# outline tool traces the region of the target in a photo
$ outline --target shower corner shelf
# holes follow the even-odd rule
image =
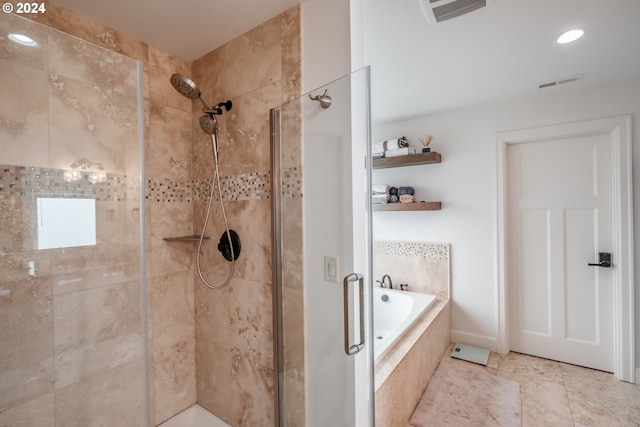
[[[197,241],[201,240],[199,235],[189,235],[187,236],[174,237],[166,238],[162,239],[169,242],[182,242]],[[205,235],[204,239],[210,239],[210,237],[206,236]]]
[[[416,202],[414,203],[398,203],[376,204],[372,204],[372,210],[375,211],[430,211],[441,210],[441,202]]]

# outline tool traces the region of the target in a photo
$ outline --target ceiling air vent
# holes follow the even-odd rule
[[[486,6],[487,2],[491,3],[495,0],[418,0],[424,14],[428,22],[433,24],[457,17]]]
[[[578,74],[580,75],[576,75],[569,77],[563,78],[558,80],[541,83],[537,85],[539,89],[558,86],[561,85],[578,81],[583,79],[584,78],[584,74]]]

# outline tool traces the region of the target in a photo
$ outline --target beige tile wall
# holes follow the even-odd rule
[[[390,276],[394,285],[394,289],[400,289],[399,284],[408,284],[409,286],[406,290],[416,292],[431,294],[444,299],[450,299],[450,245],[437,243],[386,241],[375,241],[373,248],[373,275],[375,280],[381,280],[382,276],[386,274]]]
[[[214,104],[231,98],[234,107],[217,118],[220,128],[220,175],[229,182],[267,187],[265,192],[256,191],[246,194],[229,189],[229,195],[224,196],[229,226],[239,234],[242,242],[242,251],[237,263],[234,277],[229,286],[220,291],[212,291],[200,285],[196,278],[196,337],[198,402],[232,425],[273,425],[274,391],[272,309],[271,231],[270,164],[269,110],[300,94],[300,8],[294,7],[194,62],[193,77],[209,101]],[[225,280],[229,265],[216,250],[217,243],[224,230],[219,206],[214,204],[207,233],[213,239],[203,250],[202,256],[205,276],[215,285]],[[214,171],[210,138],[200,130],[197,119],[201,114],[200,106],[194,103],[194,127],[193,174],[196,181],[210,180]],[[206,207],[204,198],[194,202],[195,227],[198,231],[202,225]],[[244,181],[227,179],[244,175]]]
[[[196,388],[199,402],[234,425],[261,425],[273,419],[273,376],[271,306],[270,156],[268,110],[300,94],[300,7],[293,8],[202,58],[192,64],[47,1],[47,14],[34,14],[28,18],[144,62],[146,205],[148,290],[152,424],[157,424],[196,402]],[[204,198],[212,172],[209,140],[198,128],[199,106],[176,93],[167,81],[173,72],[191,75],[212,103],[233,99],[234,109],[220,117],[221,138],[220,155],[225,195],[231,225],[242,237],[243,249],[234,282],[223,292],[204,291],[194,274],[194,243],[166,242],[162,238],[199,233],[204,213]],[[34,399],[22,399],[4,414],[11,419],[33,419],[33,412],[54,411],[49,378],[54,378],[50,357],[26,368],[37,380],[22,389]],[[42,305],[37,323],[25,323],[23,327],[48,332],[37,345],[47,347],[53,332],[53,303],[48,284],[22,275],[19,280],[28,280],[38,300],[24,303]],[[123,123],[121,137],[135,130],[135,112],[116,109],[112,115],[98,117],[98,106],[88,105],[89,117],[69,116],[86,127],[75,136],[81,138],[112,122]],[[52,58],[72,76],[52,77],[54,87],[73,86],[73,73],[89,55],[81,41],[69,43],[52,40],[59,45],[62,56]],[[37,125],[28,127],[36,133],[20,134],[22,146],[29,147],[33,164],[45,163],[49,157],[42,147]],[[135,77],[126,73],[104,75],[99,68],[93,72],[99,90],[118,89]],[[221,263],[214,243],[204,249],[203,257],[213,281],[226,274],[226,262]],[[28,89],[34,95],[32,104],[25,105],[30,120],[37,123],[41,101],[36,97],[47,89],[34,86]],[[29,271],[20,255],[3,261],[2,271]],[[80,383],[75,392],[104,392],[110,381]],[[130,279],[136,270],[124,262],[137,258],[125,250],[118,274]],[[107,285],[102,290],[87,289],[87,297],[101,304],[109,297]],[[124,356],[121,374],[135,379],[136,361]],[[209,233],[216,240],[222,232],[215,205]],[[75,152],[61,136],[54,133],[54,142],[61,153]],[[117,348],[126,349],[129,330],[120,325],[114,338],[122,339]],[[110,157],[110,166],[128,171],[130,167],[117,153]],[[2,210],[21,216],[15,221],[25,221],[29,213],[3,203]],[[54,111],[73,107],[69,100],[57,95],[53,104]],[[24,56],[17,59],[38,73],[38,58]],[[90,328],[107,342],[112,337],[101,334],[102,326],[97,319]],[[52,262],[36,252],[29,256],[38,265]],[[111,270],[85,262],[85,273]],[[73,339],[93,339],[88,337],[65,339],[63,347],[74,351]],[[86,421],[80,406],[76,422]],[[128,97],[129,90],[116,91],[116,96]],[[111,144],[98,135],[99,147]],[[81,85],[74,89],[82,97],[86,89]],[[87,410],[101,408],[102,403],[87,405]],[[9,235],[15,245],[23,236]],[[106,314],[105,322],[117,315],[117,311]],[[7,128],[21,126],[17,118]],[[119,216],[127,218],[131,205]],[[75,374],[70,373],[64,381],[72,381]],[[68,63],[62,55],[74,55]],[[25,73],[15,65],[13,73]],[[7,318],[20,319],[7,311]],[[216,313],[210,307],[226,308]],[[133,299],[127,309],[140,302]],[[12,385],[10,378],[1,383]],[[49,77],[41,70],[41,78]],[[75,421],[65,418],[71,426]]]

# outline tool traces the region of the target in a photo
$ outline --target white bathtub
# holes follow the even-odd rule
[[[404,334],[428,309],[436,300],[435,296],[426,294],[375,287],[373,291],[373,310],[374,324],[373,328],[374,342],[374,364],[378,363]]]

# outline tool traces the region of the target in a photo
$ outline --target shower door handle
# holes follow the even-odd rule
[[[364,280],[362,275],[358,273],[351,273],[344,278],[343,283],[343,295],[344,317],[344,349],[346,354],[350,356],[359,353],[364,347],[365,343],[364,320]],[[357,283],[358,287],[358,300],[359,322],[359,336],[360,342],[356,344],[351,344],[349,335],[351,330],[350,326],[349,291],[351,283]]]

